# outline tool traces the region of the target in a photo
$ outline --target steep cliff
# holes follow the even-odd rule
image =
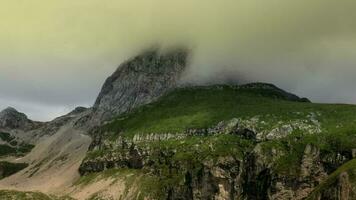
[[[179,49],[164,53],[161,54],[158,49],[154,49],[145,52],[121,64],[118,68],[105,82],[93,108],[94,108],[94,119],[101,121],[109,120],[116,115],[129,111],[134,108],[151,102],[177,86],[180,77],[188,62],[188,51]]]

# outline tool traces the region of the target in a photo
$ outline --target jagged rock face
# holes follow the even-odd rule
[[[318,194],[317,199],[320,200],[351,200],[356,198],[356,190],[355,186],[351,183],[350,179],[350,175],[346,172],[343,172],[338,176],[336,181],[328,188],[321,192],[321,194]]]
[[[303,148],[302,157],[295,172],[281,172],[276,165],[280,162],[280,158],[285,156],[285,151],[276,146],[264,149],[262,141],[257,139],[252,127],[245,121],[234,118],[228,121],[223,121],[210,128],[204,129],[189,129],[182,133],[162,133],[143,135],[138,134],[131,138],[119,137],[115,140],[107,140],[107,133],[97,130],[88,152],[94,152],[84,160],[79,169],[80,173],[84,175],[94,172],[100,172],[112,168],[125,168],[146,170],[160,178],[180,176],[184,178],[175,185],[165,186],[163,190],[166,199],[219,199],[223,200],[242,199],[261,200],[259,199],[282,200],[288,199],[299,200],[308,198],[315,188],[326,180],[332,172],[328,172],[327,168],[332,163],[339,163],[339,166],[353,158],[349,157],[342,158],[340,153],[336,153],[341,156],[335,157],[329,152],[321,153],[320,148],[309,143]],[[198,162],[193,160],[188,166],[184,161],[171,159],[182,151],[162,145],[167,141],[182,144],[190,137],[205,136],[213,136],[233,135],[245,140],[253,141],[253,148],[244,150],[243,157],[237,157],[233,154],[204,159]],[[348,200],[353,193],[347,175],[342,175],[335,190],[325,191],[339,195],[329,199]],[[150,142],[155,142],[163,146],[149,146]],[[292,144],[284,143],[289,149],[293,148]],[[95,151],[101,153],[96,155]],[[327,161],[323,158],[327,156]],[[327,199],[324,195],[322,199]]]
[[[114,116],[128,111],[141,105],[149,103],[156,99],[171,89],[176,87],[181,74],[187,65],[187,61],[188,53],[183,50],[177,50],[165,54],[161,54],[156,50],[150,50],[120,65],[116,72],[106,80],[96,101],[94,107],[94,119],[100,121],[108,120]]]
[[[95,160],[88,160],[83,163],[79,170],[82,175],[91,172],[99,172],[106,169],[117,168],[144,169],[159,177],[164,177],[164,173],[161,168],[154,167],[160,163],[165,163],[170,167],[168,176],[174,176],[180,173],[184,176],[184,182],[175,186],[166,186],[164,189],[166,194],[166,198],[171,200],[176,199],[219,199],[223,200],[234,199],[240,199],[243,195],[243,188],[241,187],[243,182],[243,173],[245,173],[244,161],[232,156],[220,156],[217,160],[209,159],[198,165],[193,169],[187,166],[180,161],[176,162],[172,161],[172,156],[177,153],[167,149],[162,149],[140,148],[132,141],[124,140],[116,141],[115,146],[120,146],[121,150],[107,157]],[[111,148],[112,144],[106,144],[101,147],[92,145],[90,148]],[[95,143],[101,144],[100,138],[96,138]],[[107,145],[111,147],[103,147]],[[159,157],[159,161],[155,159]]]
[[[23,129],[31,123],[31,122],[27,117],[26,115],[17,111],[16,109],[10,107],[0,112],[0,128],[19,129]]]

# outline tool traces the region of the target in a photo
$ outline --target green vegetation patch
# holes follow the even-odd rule
[[[265,121],[267,125],[272,125],[282,121],[300,120],[308,117],[321,123],[324,131],[336,132],[341,129],[348,130],[356,130],[356,106],[349,105],[316,104],[303,102],[289,101],[276,94],[274,90],[266,89],[241,89],[228,86],[216,86],[214,87],[202,87],[184,88],[178,89],[162,97],[157,102],[142,106],[129,113],[118,116],[114,121],[102,127],[103,132],[112,132],[116,134],[120,133],[128,137],[132,137],[136,134],[161,133],[171,133],[182,132],[188,129],[199,128],[208,128],[222,121],[226,121],[235,118],[248,119],[259,115],[261,121]]]
[[[262,153],[267,159],[270,158],[270,159],[274,158],[272,155],[272,151],[276,151],[279,156],[276,160],[270,160],[270,163],[272,163],[275,171],[279,174],[286,175],[293,177],[297,177],[299,175],[301,163],[303,158],[305,149],[308,144],[319,149],[320,151],[320,157],[337,154],[346,153],[344,152],[351,154],[352,149],[356,149],[356,131],[344,131],[346,132],[331,133],[309,134],[305,134],[298,132],[293,133],[288,136],[284,138],[263,142],[260,144],[262,148]]]
[[[74,183],[74,185],[85,186],[100,180],[111,178],[113,179],[130,177],[134,174],[140,173],[139,172],[139,170],[131,169],[109,169],[102,172],[92,173],[91,173],[81,177],[79,180]]]
[[[0,156],[22,156],[31,151],[34,147],[34,145],[23,143],[18,146],[13,147],[6,144],[0,144]]]
[[[25,143],[23,142],[19,143],[14,136],[13,137],[10,133],[4,132],[0,132],[0,139],[8,144],[0,144],[0,157],[5,156],[22,156],[31,151],[34,147],[34,145]]]
[[[38,192],[23,192],[11,190],[0,190],[0,199],[3,200],[74,200],[73,198],[67,197],[59,197],[51,196]]]
[[[12,136],[11,135],[11,134],[4,132],[0,132],[0,139],[6,142],[10,142],[11,141],[14,139],[16,138]]]
[[[10,176],[20,171],[28,166],[28,164],[24,163],[13,163],[2,161],[0,161],[0,179]]]
[[[35,146],[31,144],[23,143],[20,145],[19,144],[18,151],[20,154],[25,154],[31,151]]]
[[[153,152],[170,151],[174,151],[171,158],[173,162],[184,162],[188,164],[195,163],[192,161],[200,161],[211,159],[215,159],[221,157],[233,155],[237,159],[242,160],[246,153],[247,152],[251,151],[255,144],[252,140],[247,140],[235,135],[215,135],[213,136],[199,136],[189,137],[185,139],[179,140],[156,141],[152,142],[146,142],[138,143],[138,146],[144,148],[149,148]],[[161,155],[157,155],[157,159],[159,159]],[[149,159],[155,159],[153,155]]]
[[[0,156],[15,155],[17,154],[17,148],[15,148],[5,144],[0,144]]]

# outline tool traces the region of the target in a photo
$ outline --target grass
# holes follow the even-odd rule
[[[186,162],[187,164],[191,164],[193,160],[199,161],[232,155],[237,159],[242,160],[246,152],[251,150],[254,146],[253,141],[243,139],[239,137],[232,135],[217,135],[215,136],[196,136],[187,138],[183,140],[173,140],[161,141],[142,143],[138,144],[138,146],[151,149],[153,151],[157,150],[157,152],[165,149],[168,150],[173,150],[176,152],[172,158],[174,162]]]
[[[12,147],[6,144],[0,144],[0,156],[15,155],[17,152],[17,148]]]
[[[289,101],[278,96],[274,95],[273,91],[255,90],[257,89],[237,89],[227,86],[203,88],[203,87],[178,89],[170,93],[153,103],[141,107],[130,113],[119,116],[112,122],[103,127],[103,131],[113,132],[117,134],[122,132],[126,137],[131,137],[138,133],[142,134],[149,133],[169,133],[181,132],[187,129],[194,128],[206,128],[216,124],[221,121],[228,120],[232,118],[250,118],[256,116],[260,116],[271,125],[273,122],[293,120],[304,118],[311,113],[319,113],[321,117],[319,119],[325,129],[324,131],[333,132],[343,129],[348,130],[352,129],[356,130],[356,106],[350,105],[317,104],[302,102]],[[272,122],[270,116],[275,116]]]
[[[25,143],[23,142],[19,144],[19,142],[14,139],[16,138],[9,133],[5,132],[0,132],[0,139],[9,144],[0,144],[0,157],[5,156],[22,156],[31,151],[34,147],[34,145]]]
[[[0,179],[10,176],[20,171],[28,166],[28,164],[24,163],[12,163],[4,161],[0,161],[0,169],[1,173],[0,175]]]
[[[0,139],[6,142],[11,142],[14,138],[15,137],[11,136],[11,134],[4,132],[0,132]]]
[[[22,143],[18,146],[15,147],[7,145],[8,144],[0,144],[0,157],[3,156],[22,156],[31,151],[34,147],[34,145]]]
[[[51,196],[38,192],[23,192],[11,190],[0,190],[0,199],[3,200],[74,200],[73,198],[67,197],[61,197]]]
[[[31,151],[35,146],[31,144],[22,143],[18,148],[18,152],[24,154],[25,154]]]

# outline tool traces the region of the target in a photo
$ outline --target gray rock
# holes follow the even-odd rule
[[[110,119],[115,116],[131,110],[137,107],[151,102],[177,86],[179,79],[187,64],[188,54],[186,50],[175,50],[161,55],[157,49],[153,49],[133,58],[122,64],[119,67],[105,82],[93,108],[94,109],[93,120],[97,122],[102,122]]]
[[[29,129],[36,124],[36,123],[28,119],[26,115],[17,111],[17,110],[11,107],[9,107],[0,112],[0,128],[3,129],[23,129],[21,130]]]

